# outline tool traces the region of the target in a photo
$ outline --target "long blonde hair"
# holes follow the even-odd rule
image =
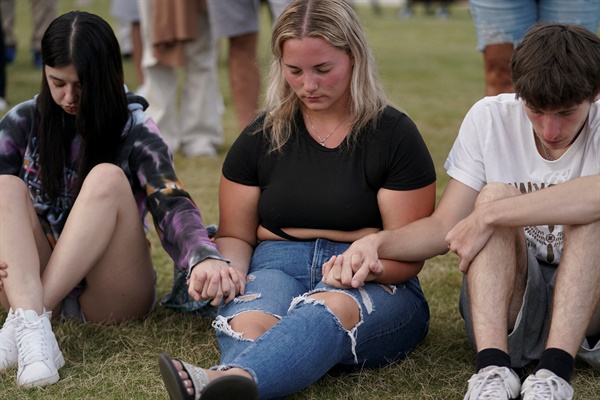
[[[295,128],[295,117],[303,104],[285,79],[282,57],[284,43],[290,39],[313,38],[322,38],[336,48],[344,50],[354,58],[354,65],[352,73],[350,88],[349,120],[352,125],[351,131],[345,139],[345,143],[350,149],[355,144],[358,134],[365,128],[374,127],[380,114],[389,103],[388,97],[381,86],[373,55],[357,15],[346,0],[294,0],[281,14],[274,27],[271,40],[272,59],[269,70],[269,76],[265,99],[264,120],[261,128],[266,132],[270,130],[270,151],[279,151],[290,138]]]

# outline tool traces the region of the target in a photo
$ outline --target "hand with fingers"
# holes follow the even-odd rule
[[[448,232],[445,239],[448,244],[448,249],[459,256],[459,268],[461,272],[466,273],[472,261],[487,243],[494,231],[493,227],[485,223],[483,218],[477,210],[455,225],[453,229]]]
[[[188,293],[197,301],[206,301],[212,299],[210,305],[217,306],[223,302],[226,304],[233,300],[239,294],[243,294],[245,287],[245,276],[240,270],[229,264],[221,260],[213,259],[209,258],[194,266],[187,282],[188,286]]]
[[[383,272],[383,265],[379,259],[377,251],[378,245],[376,235],[369,235],[356,241],[341,255],[331,257],[322,267],[323,282],[333,287],[340,288],[356,288],[364,285],[366,281],[373,280]]]

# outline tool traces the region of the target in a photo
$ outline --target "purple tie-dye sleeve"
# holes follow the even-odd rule
[[[12,108],[0,121],[0,174],[18,175],[22,167],[24,154],[26,149],[32,119],[26,117],[33,113],[34,106],[32,102],[26,102]]]
[[[134,173],[147,196],[147,206],[153,218],[155,227],[164,249],[174,261],[177,268],[188,274],[193,266],[207,258],[223,259],[216,248],[209,238],[203,223],[199,209],[176,175],[171,155],[166,144],[159,135],[155,125],[151,120],[147,120],[145,124],[137,129],[137,133],[132,136],[134,149],[131,154],[135,154],[135,169]]]

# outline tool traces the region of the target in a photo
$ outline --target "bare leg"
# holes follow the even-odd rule
[[[546,347],[563,349],[575,357],[585,335],[597,335],[600,331],[600,270],[599,266],[600,254],[600,247],[597,242],[600,235],[600,220],[587,225],[572,226],[565,228],[565,244],[560,265],[557,271],[553,302],[552,320]]]
[[[133,22],[131,26],[132,52],[136,73],[138,80],[139,85],[142,85],[144,83],[144,79],[143,70],[141,66],[142,54],[142,43],[140,26],[140,22]]]
[[[477,351],[489,348],[495,348],[508,352],[508,330],[514,326],[522,301],[525,289],[527,272],[527,261],[523,229],[510,229],[504,228],[496,230],[486,245],[473,261],[466,276],[473,328],[476,343]],[[485,202],[520,194],[515,188],[502,184],[487,185],[481,192],[475,206]]]
[[[20,308],[27,310],[34,310],[41,316],[43,305],[43,294],[40,271],[46,264],[50,256],[51,248],[44,234],[30,198],[25,184],[20,178],[9,175],[0,175],[0,257],[8,266],[7,271],[8,275],[3,281],[4,289],[0,295],[0,300],[5,310]]]
[[[510,43],[487,45],[483,53],[485,81],[485,96],[493,96],[502,93],[512,93],[514,90],[510,75],[510,60],[514,51],[514,46]]]
[[[257,51],[258,37],[258,33],[252,33],[230,38],[229,43],[230,47],[229,54],[229,74],[233,99],[240,129],[244,128],[256,117],[258,110],[258,102],[260,86],[260,72],[258,66]]]
[[[86,319],[92,322],[112,323],[146,314],[151,309],[154,298],[154,275],[149,248],[130,186],[122,170],[116,166],[109,164],[100,164],[93,169],[87,177],[42,277],[44,292],[44,303],[47,308],[53,308],[85,277],[87,285],[79,300]]]

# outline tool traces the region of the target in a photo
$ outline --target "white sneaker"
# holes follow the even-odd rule
[[[570,384],[547,369],[540,369],[537,373],[531,375],[524,381],[521,392],[523,400],[572,400],[574,391]]]
[[[15,332],[18,320],[15,316],[15,314],[11,308],[2,327],[0,330],[0,371],[17,366],[18,354]]]
[[[59,348],[49,320],[50,313],[43,313],[40,317],[34,310],[28,310],[16,309],[16,317],[22,319],[18,325],[16,331],[16,335],[18,351],[18,361],[17,384],[24,387],[43,386],[55,383],[59,380],[59,375],[58,371],[64,364],[64,358]]]
[[[469,379],[468,386],[468,390],[463,400],[482,400],[486,399],[493,400],[507,400],[518,399],[521,385],[519,378],[513,370],[505,367],[490,366],[480,370]]]

